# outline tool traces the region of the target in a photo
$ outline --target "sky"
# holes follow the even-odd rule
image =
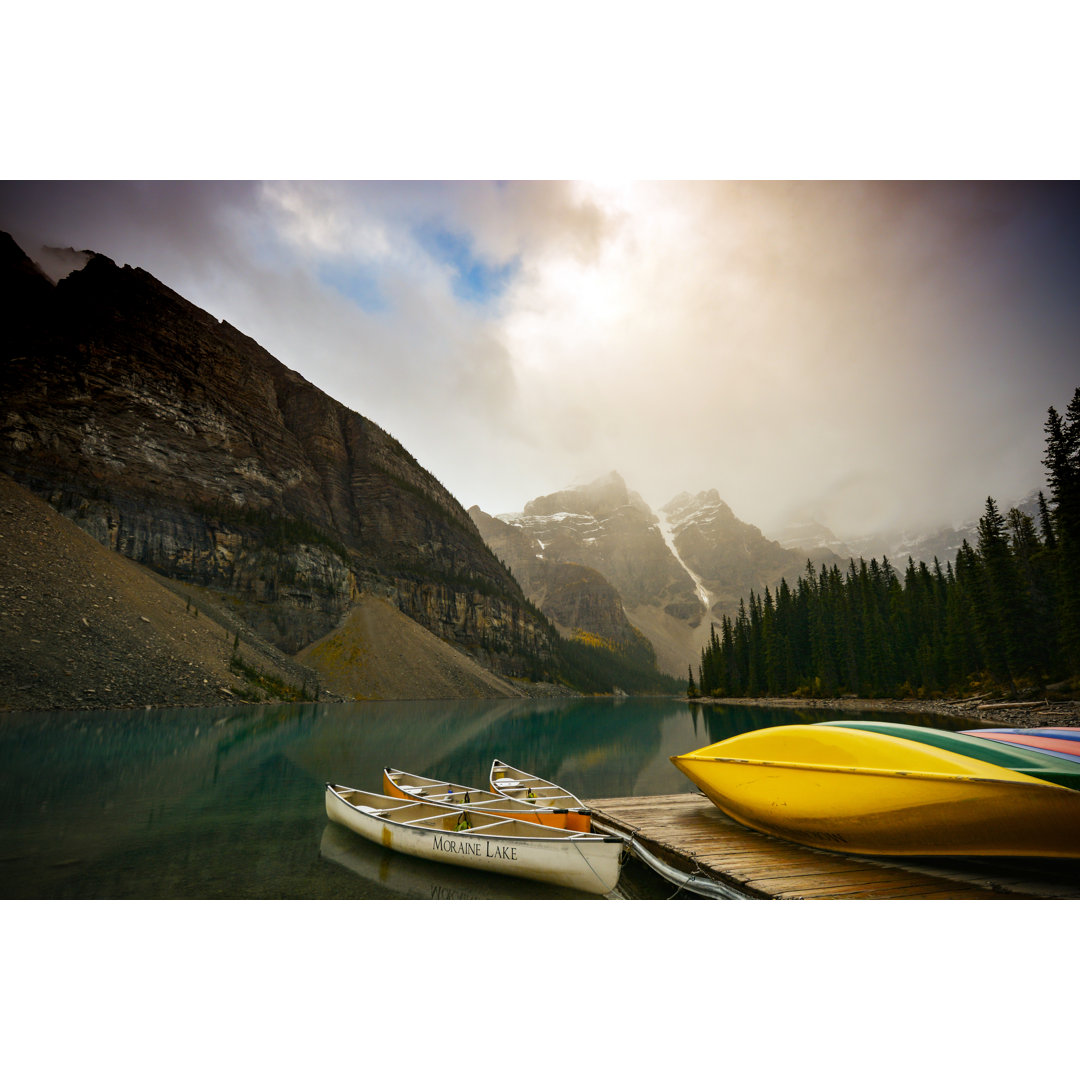
[[[251,335],[285,364],[392,434],[463,503],[495,514],[521,510],[529,499],[615,471],[656,510],[679,492],[715,489],[740,517],[771,533],[813,517],[843,537],[880,528],[955,523],[978,515],[988,494],[1006,506],[1044,484],[1043,425],[1050,405],[1063,411],[1080,379],[1080,190],[1068,183],[812,181],[225,181],[76,181],[0,183],[0,224],[35,258],[42,245],[92,250],[145,269],[193,302]]]

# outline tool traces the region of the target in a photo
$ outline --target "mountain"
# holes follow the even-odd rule
[[[805,569],[807,560],[833,562],[840,558],[837,553],[823,546],[787,548],[763,535],[760,529],[737,518],[714,488],[693,496],[683,492],[660,508],[666,518],[673,546],[707,595],[710,612],[714,618],[736,613],[740,599],[748,599],[751,590],[760,595],[767,588],[773,590],[783,577],[791,584]]]
[[[563,562],[544,557],[541,542],[524,530],[486,514],[474,505],[468,512],[491,550],[508,565],[532,602],[550,619],[564,636],[570,637],[577,633],[590,634],[618,645],[632,645],[640,641],[640,635],[626,617],[619,594],[606,578],[593,568],[571,561]]]
[[[290,655],[335,631],[362,597],[383,597],[431,634],[505,676],[543,675],[553,660],[556,632],[529,602],[507,568],[490,552],[464,508],[400,444],[374,423],[334,400],[235,328],[199,309],[144,271],[89,252],[55,285],[8,236],[0,233],[0,281],[7,311],[0,323],[0,469],[109,548],[170,579],[203,588],[270,644]]]
[[[588,485],[561,491],[529,501],[520,515],[499,515],[502,521],[522,529],[540,545],[542,559],[558,562],[576,562],[597,570],[615,587],[628,611],[644,605],[662,606],[682,618],[700,618],[704,612],[692,579],[663,539],[657,517],[637,493],[629,491],[622,477],[614,472]]]
[[[621,477],[614,473],[589,485],[558,492],[530,501],[521,515],[490,516],[474,505],[468,512],[489,547],[511,570],[530,599],[554,624],[565,638],[612,649],[628,662],[647,670],[659,669],[682,678],[683,670],[663,662],[635,612],[650,604],[689,604],[700,618],[701,606],[692,595],[692,582],[673,557],[656,530],[655,517],[640,497],[627,489]]]
[[[836,559],[830,551],[792,552],[765,538],[757,528],[739,521],[714,489],[694,496],[684,492],[663,506],[660,518],[615,471],[589,484],[532,499],[520,514],[504,514],[494,518],[474,506],[469,512],[487,543],[511,569],[533,603],[564,629],[568,615],[556,613],[552,584],[568,564],[592,571],[595,577],[578,574],[579,599],[574,616],[579,631],[600,635],[613,633],[609,620],[599,617],[604,585],[615,593],[631,628],[651,643],[662,671],[684,678],[689,665],[698,663],[713,621],[737,612],[739,599],[775,586],[784,575],[792,583],[803,570],[808,556]]]
[[[791,549],[801,549],[828,548],[841,556],[853,556],[854,554],[828,527],[815,520],[809,520],[790,524],[779,532],[775,538],[783,547]]]
[[[816,564],[838,562],[838,555],[831,548],[819,545],[789,549],[763,535],[760,529],[739,519],[714,488],[692,495],[684,491],[662,507],[665,535],[684,566],[693,577],[709,616],[700,626],[692,625],[684,647],[692,651],[692,663],[700,662],[701,649],[707,642],[712,625],[737,614],[740,602],[748,599],[751,592],[761,596],[767,588],[774,594],[782,578],[792,584],[804,573],[808,559]]]

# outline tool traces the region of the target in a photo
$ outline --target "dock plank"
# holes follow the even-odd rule
[[[735,822],[699,793],[595,800],[590,802],[595,827],[633,839],[672,871],[672,881],[680,873],[706,877],[749,898],[790,899],[1080,899],[1080,860],[1057,860],[1050,870],[1043,860],[893,860],[823,851],[765,835]]]

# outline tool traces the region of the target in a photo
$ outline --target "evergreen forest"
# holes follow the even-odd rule
[[[1080,675],[1080,391],[1078,387],[1063,417],[1052,406],[1048,412],[1044,461],[1049,498],[1039,492],[1037,521],[1016,508],[1003,515],[992,497],[987,499],[974,546],[965,540],[953,563],[894,567],[887,558],[851,561],[843,573],[838,565],[815,567],[810,562],[793,586],[782,579],[775,590],[741,600],[735,618],[724,616],[703,650],[696,683],[691,669],[688,682],[689,696],[926,697],[980,693],[1017,695],[1044,693],[1061,683],[1073,690]]]

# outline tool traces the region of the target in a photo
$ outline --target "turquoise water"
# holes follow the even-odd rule
[[[496,757],[568,787],[583,799],[694,791],[692,784],[669,762],[669,757],[760,726],[835,718],[829,712],[689,705],[677,700],[603,700],[371,703],[0,715],[0,898],[110,899],[315,898],[351,899],[582,898],[581,894],[465,869],[455,869],[387,851],[326,820],[323,789],[327,780],[379,792],[385,765],[485,789],[491,760]],[[627,897],[664,898],[673,886],[632,866],[619,890]]]

